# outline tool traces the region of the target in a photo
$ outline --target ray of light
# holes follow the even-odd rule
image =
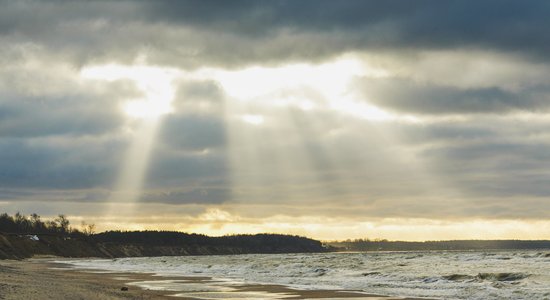
[[[142,94],[140,98],[127,100],[121,108],[127,117],[127,133],[130,137],[130,143],[123,158],[118,178],[112,190],[110,198],[107,202],[106,215],[117,214],[121,208],[132,211],[133,204],[139,199],[144,181],[146,177],[147,169],[162,116],[172,111],[171,103],[175,93],[172,83],[179,73],[171,69],[147,66],[128,66],[112,64],[97,66],[92,66],[82,69],[81,74],[82,78],[111,81],[122,80],[131,80]]]
[[[433,196],[448,187],[431,174],[431,170],[406,147],[388,123],[396,122],[419,123],[414,117],[393,114],[371,105],[363,99],[350,88],[350,82],[357,76],[387,76],[381,72],[374,72],[359,61],[345,59],[326,64],[285,66],[277,68],[254,67],[239,71],[219,71],[210,75],[217,79],[229,97],[226,105],[228,146],[233,193],[232,201],[239,204],[254,203],[288,205],[292,203],[331,206],[350,206],[375,207],[386,200],[393,203],[397,194],[407,190],[411,192],[404,201],[421,201],[420,196]],[[331,133],[332,129],[339,131],[341,126],[351,132]],[[233,220],[221,221],[230,224]],[[242,122],[234,121],[237,116]]]
[[[255,203],[288,205],[292,203],[325,205],[373,205],[384,193],[393,189],[392,184],[409,180],[427,190],[436,184],[426,167],[402,146],[398,137],[385,123],[397,122],[418,123],[414,117],[397,115],[369,104],[350,88],[350,82],[357,76],[389,76],[382,70],[371,69],[367,64],[353,58],[347,57],[319,65],[293,65],[270,68],[253,67],[242,70],[203,69],[186,73],[147,67],[127,67],[112,65],[83,69],[83,76],[87,78],[113,80],[128,79],[133,81],[144,96],[125,103],[122,108],[128,119],[130,131],[135,133],[122,164],[120,174],[111,197],[109,211],[115,212],[138,200],[147,169],[148,161],[162,115],[171,111],[171,103],[174,91],[169,83],[175,77],[216,80],[228,97],[225,106],[228,153],[232,183],[232,203],[245,205]],[[352,127],[356,141],[352,149],[342,149],[341,141],[350,140],[349,133],[339,132],[341,124]],[[228,218],[216,224],[233,223],[238,221]]]
[[[108,81],[125,80],[131,80],[142,94],[141,98],[135,99],[130,99],[123,103],[122,110],[129,116],[141,119],[155,119],[172,111],[171,103],[174,96],[174,89],[171,82],[180,74],[177,70],[173,69],[140,65],[136,66],[129,66],[113,64],[106,64],[108,65],[90,66],[82,69],[81,74],[82,78]]]

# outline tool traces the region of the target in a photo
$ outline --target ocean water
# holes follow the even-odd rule
[[[140,258],[100,259],[60,261],[71,265],[76,268],[99,271],[156,273],[160,276],[182,275],[187,276],[207,276],[226,283],[255,283],[280,284],[303,289],[337,289],[360,290],[370,293],[392,296],[408,296],[447,299],[550,299],[550,250],[544,251],[460,251],[385,252],[350,253],[296,254],[195,256]],[[200,288],[189,285],[173,286],[179,283],[169,280],[157,280],[138,283],[143,287],[154,289],[169,289],[183,291]],[[215,292],[227,292],[222,286],[212,287],[203,286],[202,289],[211,289]]]

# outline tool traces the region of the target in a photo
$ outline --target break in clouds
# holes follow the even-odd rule
[[[3,210],[52,215],[61,212],[87,219],[100,218],[105,203],[115,201],[111,195],[132,141],[140,135],[138,121],[124,113],[121,106],[144,93],[133,79],[92,80],[82,75],[87,67],[114,64],[127,66],[142,65],[168,69],[178,74],[173,81],[174,97],[169,114],[163,115],[156,133],[137,203],[150,214],[169,215],[184,225],[212,222],[212,231],[232,222],[255,226],[272,217],[293,224],[308,223],[307,218],[361,222],[378,219],[477,220],[543,220],[548,218],[550,187],[550,135],[550,39],[547,1],[486,1],[256,1],[0,1],[0,204]]]

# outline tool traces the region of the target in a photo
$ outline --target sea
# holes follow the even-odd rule
[[[193,288],[198,289],[209,299],[217,299],[213,296],[208,298],[208,286],[190,286],[180,282],[160,279],[164,277],[183,276],[193,276],[210,277],[228,284],[278,284],[300,289],[314,290],[319,289],[358,290],[374,294],[402,297],[421,297],[435,299],[550,299],[550,250],[530,251],[499,251],[434,251],[400,252],[327,253],[309,254],[261,254],[129,258],[107,259],[86,259],[64,260],[57,262],[68,264],[73,268],[87,270],[93,272],[123,272],[154,273],[161,277],[156,280],[135,283],[144,288],[175,291],[188,291]]]

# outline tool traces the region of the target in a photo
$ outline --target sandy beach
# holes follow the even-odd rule
[[[11,260],[0,261],[0,299],[187,299],[191,300],[206,299],[330,299],[403,299],[364,294],[360,292],[350,291],[320,290],[299,290],[279,285],[237,285],[226,286],[223,281],[217,281],[207,277],[159,277],[152,274],[122,273],[91,273],[68,269],[65,265],[53,263],[51,259],[40,258],[19,261]],[[203,292],[199,291],[153,290],[143,286],[139,287],[135,284],[151,281],[175,282],[185,285],[202,286],[200,285],[219,286],[220,292]]]
[[[166,297],[161,293],[153,291],[146,291],[136,287],[128,287],[127,292],[121,289],[126,286],[126,281],[113,280],[113,275],[95,274],[68,270],[56,269],[57,265],[44,259],[30,259],[21,261],[9,260],[0,261],[0,299],[174,299],[171,297]]]

